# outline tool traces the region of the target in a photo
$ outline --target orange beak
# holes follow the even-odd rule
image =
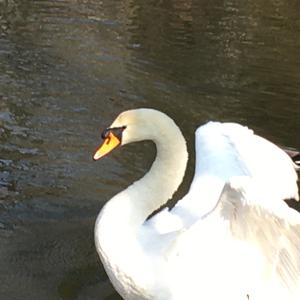
[[[101,158],[109,153],[114,149],[121,144],[121,142],[119,138],[115,136],[112,132],[109,132],[108,136],[105,138],[103,143],[97,150],[93,157],[94,160],[97,160]]]

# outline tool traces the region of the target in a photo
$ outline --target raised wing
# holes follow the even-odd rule
[[[245,243],[245,249],[256,249],[262,259],[260,262],[256,262],[256,270],[254,269],[252,281],[256,283],[249,292],[251,299],[282,299],[293,300],[300,299],[300,214],[296,211],[290,208],[284,201],[275,203],[270,207],[271,201],[266,201],[262,198],[271,196],[261,189],[252,178],[233,178],[230,183],[226,184],[223,190],[219,201],[213,214],[218,214],[222,220],[228,221],[233,240],[237,240]],[[250,257],[245,257],[245,261],[251,259]]]
[[[209,122],[196,130],[196,162],[194,178],[189,192],[176,206],[174,212],[188,215],[189,212],[195,215],[195,219],[208,213],[215,207],[225,183],[235,176],[248,176],[260,182],[264,189],[273,193],[273,197],[268,200],[273,201],[292,198],[298,199],[297,176],[293,163],[289,156],[281,149],[274,144],[263,138],[254,134],[252,130],[238,124],[230,123]]]

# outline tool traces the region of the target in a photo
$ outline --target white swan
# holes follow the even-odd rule
[[[114,287],[124,299],[195,300],[234,300],[261,299],[300,300],[300,214],[287,206],[283,199],[290,198],[298,199],[297,176],[292,162],[286,153],[270,142],[254,134],[251,130],[238,124],[211,122],[198,128],[196,134],[196,165],[195,176],[188,194],[171,210],[165,209],[147,221],[149,215],[172,197],[182,180],[185,172],[188,157],[185,140],[176,124],[166,114],[150,109],[137,109],[121,113],[112,124],[102,135],[104,142],[94,155],[96,161],[118,146],[142,140],[152,140],[156,144],[157,152],[156,158],[149,172],[142,178],[115,196],[104,206],[97,219],[95,227],[95,243],[99,256]]]

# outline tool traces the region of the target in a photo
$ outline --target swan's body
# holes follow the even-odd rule
[[[184,175],[188,157],[185,141],[179,129],[171,119],[162,113],[148,108],[124,112],[118,117],[104,135],[107,146],[115,136],[109,132],[116,129],[121,136],[120,141],[116,138],[116,145],[148,139],[155,141],[157,151],[157,156],[149,172],[142,178],[112,198],[104,207],[98,216],[95,228],[95,241],[97,250],[109,277],[115,288],[124,299],[132,300],[136,299],[181,300],[186,299],[223,300],[253,300],[275,299],[296,300],[300,299],[300,214],[287,206],[283,199],[292,198],[298,199],[297,178],[293,163],[287,155],[275,145],[260,137],[254,135],[252,131],[238,124],[211,122],[199,128],[196,133],[196,165],[195,176],[188,194],[170,211],[167,208],[146,221],[147,217],[169,199],[177,189]],[[95,158],[105,155],[106,152],[95,154]]]

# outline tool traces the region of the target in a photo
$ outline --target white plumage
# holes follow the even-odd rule
[[[189,192],[172,210],[164,209],[146,222],[147,217],[169,199],[177,189],[183,178],[187,161],[187,153],[185,141],[180,131],[173,121],[163,113],[150,109],[139,109],[125,112],[118,116],[110,128],[124,128],[121,145],[150,138],[155,142],[157,149],[157,156],[149,172],[141,179],[111,199],[104,207],[98,216],[95,228],[95,241],[97,250],[110,279],[116,289],[125,300],[139,299],[180,300],[186,299],[225,300],[255,300],[276,299],[295,300],[300,298],[300,214],[287,206],[283,199],[292,198],[298,199],[297,176],[292,162],[286,153],[270,142],[256,135],[246,127],[232,123],[210,122],[196,130],[196,160],[195,175]]]

